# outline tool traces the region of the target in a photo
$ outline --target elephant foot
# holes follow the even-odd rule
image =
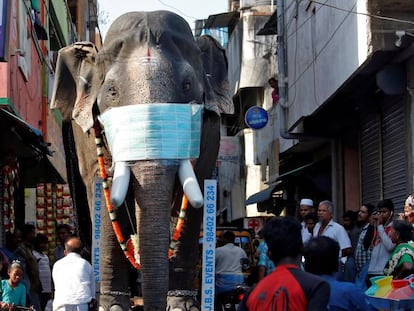
[[[125,311],[121,305],[113,305],[108,308],[110,309],[106,309],[102,306],[99,307],[99,311],[103,311],[107,310],[112,311]],[[128,310],[130,310],[129,308]]]
[[[198,293],[196,291],[182,290],[169,290],[167,298],[167,306],[166,311],[200,311],[200,306],[196,298]]]
[[[101,294],[99,298],[99,311],[127,311],[131,310],[131,303],[129,295],[125,295],[128,293],[122,294],[124,293],[118,294],[118,292],[114,292],[115,294],[110,293],[112,294]]]

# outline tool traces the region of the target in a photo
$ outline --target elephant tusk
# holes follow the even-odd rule
[[[184,192],[188,199],[191,205],[195,208],[199,208],[203,206],[203,196],[195,175],[193,168],[189,159],[184,159],[186,160],[181,160],[180,166],[178,172],[179,178],[181,183],[183,187]]]
[[[114,207],[118,207],[122,204],[125,199],[128,189],[130,178],[130,168],[126,162],[115,162],[115,167],[112,186],[111,191],[111,202]]]

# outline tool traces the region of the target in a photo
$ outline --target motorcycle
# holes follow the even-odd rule
[[[241,301],[243,300],[244,296],[249,289],[251,287],[249,287],[245,285],[239,285],[231,291],[218,295],[216,299],[216,306],[215,310],[218,311],[236,311]]]
[[[249,286],[242,284],[244,285],[238,285],[233,289],[231,291],[227,292],[217,295],[216,299],[215,308],[216,311],[236,311],[241,301],[243,300],[244,296],[250,288]],[[242,271],[247,271],[250,266],[250,259],[245,258],[240,261],[242,267]]]

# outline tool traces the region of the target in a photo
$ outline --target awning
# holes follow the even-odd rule
[[[30,188],[35,188],[38,183],[45,183],[62,184],[67,183],[51,162],[48,156],[43,156],[35,162],[33,160],[31,163],[26,159],[22,159],[21,162],[25,167],[24,175],[25,187]]]
[[[315,162],[312,162],[294,169],[287,172],[283,173],[276,178],[276,181],[282,180],[288,176],[294,175],[301,172],[302,170],[315,164]]]
[[[300,172],[304,169],[313,165],[316,162],[312,162],[294,169],[290,171],[284,173],[278,176],[275,181],[279,181],[280,182],[276,184],[256,193],[252,195],[245,201],[245,205],[246,205],[263,202],[268,200],[272,198],[272,194],[279,188],[281,184],[280,181],[288,176],[294,175]]]
[[[0,129],[5,141],[10,141],[9,145],[15,145],[17,154],[29,156],[44,155],[52,155],[51,151],[49,150],[46,142],[44,142],[42,133],[38,130],[7,109],[8,105],[0,108],[0,112],[1,124]]]
[[[240,14],[240,13],[235,11],[233,12],[229,12],[220,14],[210,15],[206,21],[204,27],[204,28],[208,29],[215,28],[229,27],[232,30],[239,20]]]
[[[23,174],[25,187],[36,187],[36,184],[40,182],[65,183],[65,181],[57,171],[48,158],[52,153],[49,149],[47,144],[44,140],[42,132],[30,125],[14,113],[11,104],[0,105],[0,138],[3,142],[0,146],[0,153],[5,155],[9,154],[17,157]]]
[[[277,186],[278,185],[274,185],[252,195],[245,201],[245,205],[249,205],[252,204],[266,201],[272,198],[272,194]]]
[[[269,19],[265,24],[265,25],[255,34],[259,36],[262,35],[276,35],[277,33],[277,10],[275,10],[275,12],[271,15]]]

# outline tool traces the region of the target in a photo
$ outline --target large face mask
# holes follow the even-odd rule
[[[153,103],[149,104],[140,104],[130,105],[108,109],[98,118],[105,130],[105,134],[113,157],[113,162],[159,159],[184,159],[197,158],[199,154],[201,131],[202,114],[203,106],[199,104],[171,103]]]

